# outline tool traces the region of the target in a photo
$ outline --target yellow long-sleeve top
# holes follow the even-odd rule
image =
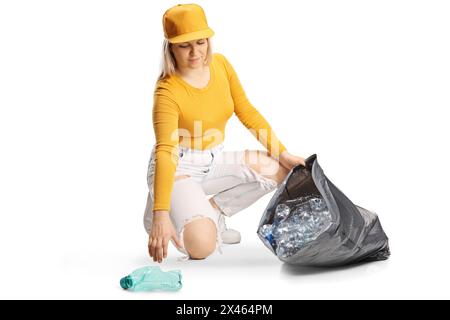
[[[192,86],[177,75],[173,75],[157,82],[154,93],[154,101],[152,114],[156,143],[155,147],[154,200],[153,211],[161,210],[170,211],[170,199],[174,181],[174,177],[178,162],[178,146],[186,146],[190,148],[205,150],[219,144],[224,140],[225,128],[228,119],[235,113],[244,126],[264,145],[270,155],[277,158],[286,148],[279,140],[264,117],[258,112],[248,100],[234,69],[225,56],[219,53],[214,53],[210,65],[210,80],[205,88],[197,88]]]

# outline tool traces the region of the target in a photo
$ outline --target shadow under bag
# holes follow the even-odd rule
[[[326,177],[317,160],[317,155],[313,154],[305,160],[306,166],[300,165],[293,168],[279,186],[265,210],[258,226],[257,234],[264,244],[282,261],[292,265],[309,266],[339,266],[356,263],[382,260],[386,260],[390,255],[387,236],[383,230],[377,214],[354,204]]]

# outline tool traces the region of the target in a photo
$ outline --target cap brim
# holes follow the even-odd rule
[[[213,30],[211,29],[204,29],[206,30],[197,31],[170,38],[167,40],[171,43],[177,43],[186,42],[198,39],[207,38],[211,37],[215,34]]]

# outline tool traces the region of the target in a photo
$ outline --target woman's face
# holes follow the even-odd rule
[[[200,68],[203,66],[207,56],[208,43],[207,39],[199,39],[188,42],[178,43],[172,44],[172,51],[175,57],[177,64],[177,68],[193,68],[191,69]]]

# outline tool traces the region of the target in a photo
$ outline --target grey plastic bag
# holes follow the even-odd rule
[[[265,210],[259,224],[257,233],[262,242],[281,260],[289,264],[305,266],[337,266],[369,261],[386,260],[390,255],[387,237],[381,226],[377,214],[354,204],[326,177],[317,160],[317,155],[313,154],[305,160],[306,166],[298,165],[292,169],[277,189]],[[277,255],[277,242],[263,236],[263,226],[274,223],[275,213],[277,206],[298,198],[302,198],[315,197],[322,199],[326,205],[328,213],[331,218],[327,228],[313,239],[305,243],[289,257]]]

